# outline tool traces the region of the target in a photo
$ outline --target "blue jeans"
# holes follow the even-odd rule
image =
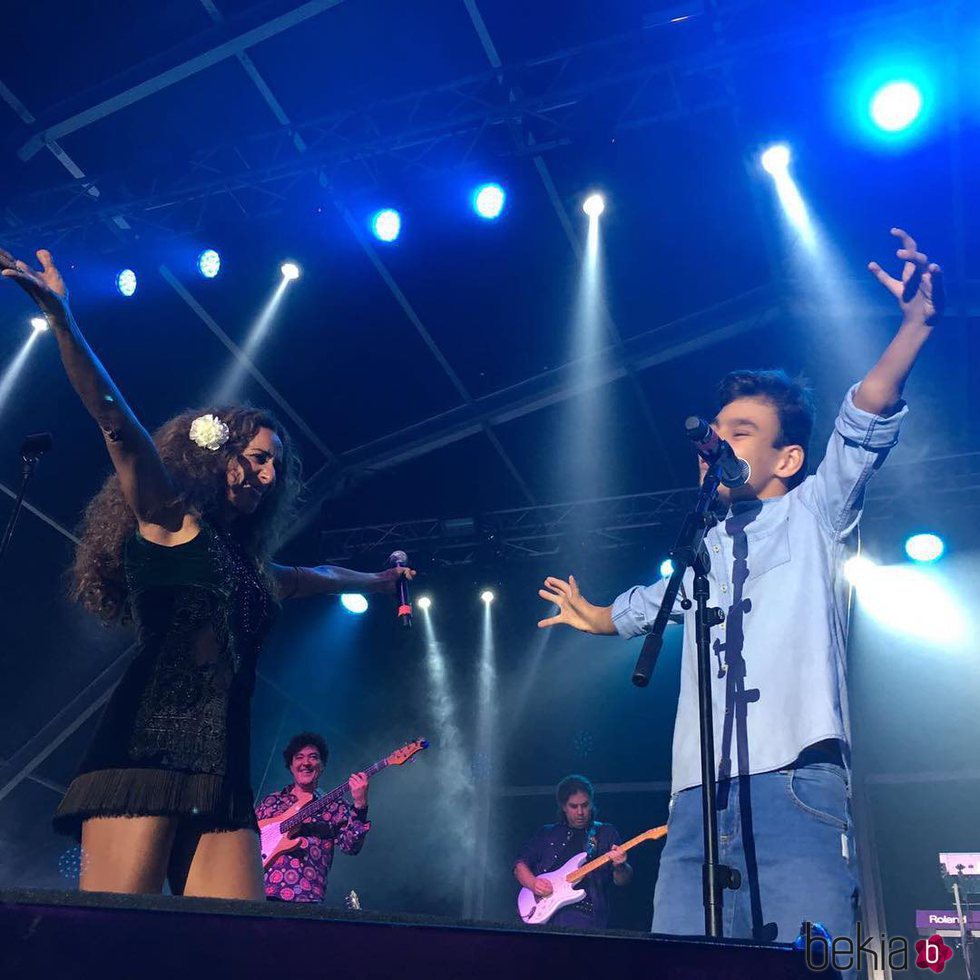
[[[738,891],[725,890],[723,898],[723,936],[790,943],[796,939],[803,921],[821,922],[833,936],[854,936],[858,882],[846,770],[838,764],[823,761],[803,765],[803,757],[790,769],[723,780],[718,785],[719,861],[740,871],[742,882]],[[672,798],[667,841],[663,852],[654,900],[653,932],[675,935],[705,935],[702,883],[703,846],[701,787],[681,791]]]

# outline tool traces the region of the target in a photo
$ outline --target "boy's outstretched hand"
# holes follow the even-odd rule
[[[545,580],[543,589],[539,590],[539,596],[558,607],[557,614],[539,621],[538,627],[545,628],[561,624],[570,626],[583,632],[610,635],[616,632],[611,616],[611,608],[594,605],[583,597],[574,577],[570,575],[567,581],[550,576]]]
[[[945,301],[941,266],[928,262],[928,256],[919,250],[916,242],[907,231],[899,228],[892,228],[890,233],[901,241],[902,247],[896,251],[897,257],[904,261],[900,279],[896,279],[884,271],[878,263],[870,262],[868,267],[878,280],[897,299],[905,321],[933,326],[942,318]]]

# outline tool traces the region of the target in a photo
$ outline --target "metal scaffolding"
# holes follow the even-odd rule
[[[88,245],[116,244],[120,228],[158,236],[191,234],[222,205],[240,217],[266,214],[280,207],[303,179],[356,192],[408,171],[428,175],[454,170],[473,157],[541,156],[582,139],[613,139],[629,131],[713,111],[734,112],[737,94],[729,78],[734,65],[860,29],[872,19],[896,28],[919,15],[919,6],[903,0],[884,11],[845,11],[805,25],[777,23],[751,37],[738,36],[738,21],[748,8],[764,6],[764,0],[737,0],[709,5],[714,32],[724,45],[710,43],[676,55],[664,46],[661,33],[652,28],[621,34],[512,64],[500,64],[472,1],[467,2],[491,62],[489,69],[412,92],[298,120],[289,119],[248,56],[248,48],[331,7],[341,0],[319,0],[229,39],[161,73],[34,132],[19,151],[25,161],[45,146],[65,165],[73,180],[7,201],[2,212],[5,240],[20,248],[42,239],[54,246],[80,235]],[[271,107],[279,125],[243,139],[160,161],[161,165],[88,175],[66,157],[58,140],[230,57],[236,57]],[[37,121],[5,87],[1,93],[29,125]],[[201,0],[219,25],[223,22],[211,0]]]
[[[550,556],[570,546],[586,546],[591,552],[648,544],[651,530],[659,527],[676,528],[696,502],[695,486],[669,490],[511,509],[454,518],[429,518],[323,531],[321,538],[321,559],[327,563],[339,563],[398,549],[429,557],[437,565],[462,565],[489,560],[514,560]],[[969,510],[980,506],[980,451],[892,463],[876,476],[869,488],[864,524],[886,523],[927,508],[931,518],[953,511]]]

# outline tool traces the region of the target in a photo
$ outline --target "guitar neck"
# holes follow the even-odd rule
[[[320,797],[312,801],[280,825],[282,831],[289,831],[316,818],[332,803],[343,797],[348,788],[348,783],[344,782]],[[366,776],[371,777],[385,768],[389,765],[387,758],[378,761],[364,771]]]
[[[575,884],[589,874],[611,862],[611,855],[607,853],[583,865],[568,875],[566,880],[571,884]],[[644,841],[654,839],[666,835],[666,827],[662,827],[652,831],[647,831],[619,845],[619,851],[626,852]]]

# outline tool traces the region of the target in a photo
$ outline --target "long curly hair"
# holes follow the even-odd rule
[[[187,410],[169,420],[153,434],[153,441],[175,487],[177,501],[206,520],[213,520],[227,501],[229,462],[237,459],[262,427],[274,431],[282,442],[283,454],[273,489],[264,494],[254,514],[238,517],[229,529],[245,551],[255,559],[260,569],[273,553],[294,516],[301,485],[301,464],[286,430],[270,412],[245,406]],[[118,476],[111,475],[85,509],[79,532],[80,539],[71,573],[70,597],[108,623],[130,621],[128,593],[123,566],[124,545],[137,529],[137,519],[123,497]],[[193,419],[208,413],[216,415],[229,429],[229,437],[223,446],[214,451],[199,447],[188,435]]]

